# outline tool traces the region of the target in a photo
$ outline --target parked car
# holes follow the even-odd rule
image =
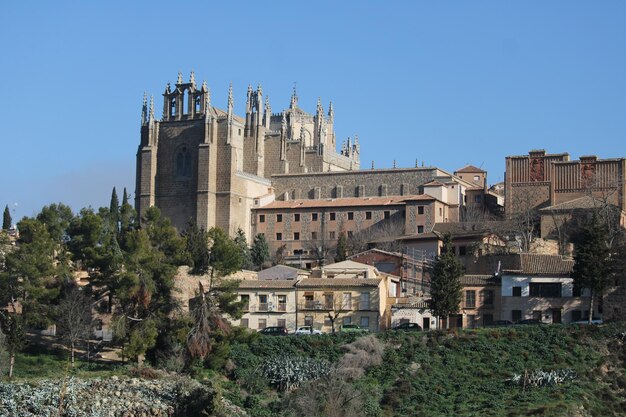
[[[341,332],[350,333],[368,333],[370,329],[366,328],[363,328],[356,324],[343,324],[341,328]]]
[[[513,325],[513,324],[511,321],[507,320],[495,320],[497,321],[493,321],[490,325],[487,326],[492,327],[501,327]]]
[[[575,321],[576,322],[572,322],[569,324],[585,325],[589,324],[588,318],[583,320]],[[601,319],[597,319],[593,318],[591,324],[596,325],[603,324],[603,320]]]
[[[539,325],[544,324],[541,320],[537,319],[523,319],[525,320],[521,320],[515,324],[524,325]]]
[[[422,327],[418,324],[416,323],[406,322],[398,325],[392,328],[391,330],[402,331],[422,331]]]
[[[315,329],[311,326],[299,326],[295,332],[296,335],[320,335],[323,333],[319,330]]]
[[[259,331],[259,333],[270,336],[284,336],[288,335],[288,331],[286,327],[280,326],[271,326],[263,329]]]

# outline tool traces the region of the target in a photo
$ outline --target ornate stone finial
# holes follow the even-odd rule
[[[182,72],[178,72],[177,84],[182,84],[183,82]]]
[[[306,132],[304,125],[301,125],[300,134],[300,141],[302,142],[302,146],[304,146],[305,136],[306,136],[305,132]]]
[[[267,115],[271,116],[271,108],[269,100],[269,95],[267,95],[265,99],[265,111]]]
[[[282,118],[281,123],[283,130],[286,130],[287,124],[286,113],[284,110],[282,113]]]
[[[296,84],[294,81],[293,92],[291,97],[290,108],[290,109],[294,109],[297,108],[298,97],[296,91]]]
[[[416,157],[415,162],[415,168],[418,168],[419,167],[418,160]]]
[[[208,91],[208,89],[207,85],[206,80],[203,80],[201,88],[202,91],[204,92]]]
[[[152,94],[150,98],[149,113],[149,123],[151,124],[153,123],[155,118],[154,115],[154,97]]]
[[[317,102],[317,113],[318,115],[322,115],[323,114],[323,110],[320,97],[318,97]]]
[[[171,86],[169,82],[166,85],[165,94],[170,94],[171,92]]]
[[[262,95],[262,87],[260,83],[259,83],[257,87],[257,93],[258,95]]]
[[[141,121],[142,125],[145,125],[147,118],[147,94],[148,93],[144,92],[142,104],[142,110]]]
[[[374,167],[374,160],[372,160],[371,164],[371,168],[373,171]]]
[[[211,111],[211,96],[210,90],[206,87],[206,83],[203,87],[207,89],[206,90],[204,97],[205,97],[205,121],[207,121],[210,119]]]
[[[358,135],[355,135],[354,142],[354,154],[357,155],[360,153],[360,145],[358,141]]]
[[[192,70],[190,74],[190,81],[189,81],[194,87],[195,85],[195,72]]]
[[[397,168],[396,161],[394,158],[393,163],[393,167],[394,169]]]
[[[332,101],[329,104],[329,109],[328,114],[329,120],[331,123],[334,119],[334,111]]]

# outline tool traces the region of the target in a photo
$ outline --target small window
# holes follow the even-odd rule
[[[416,207],[418,208],[418,215],[423,215],[424,213],[424,206],[420,206]]]
[[[249,303],[250,297],[248,294],[244,294],[240,296],[241,305],[242,303],[243,307],[243,311],[248,311],[249,309]]]
[[[316,240],[318,237],[318,236],[317,232],[311,232],[311,238],[312,240]]]
[[[477,203],[481,203],[482,201],[482,195],[475,195],[474,198],[474,202]]]
[[[293,237],[293,239],[297,241],[298,240],[300,240],[300,233],[298,232],[294,232]]]
[[[480,181],[480,177],[477,175],[474,176],[474,181]]]
[[[424,227],[423,225],[419,225],[417,228],[417,233],[420,234],[424,233]]]
[[[384,211],[384,219],[389,219],[390,217],[390,211]]]
[[[335,221],[336,219],[336,214],[335,212],[331,212],[329,216],[330,216],[330,221]]]
[[[249,328],[249,319],[245,318],[242,318],[240,322],[240,326],[244,328]]]
[[[348,220],[353,220],[354,218],[354,212],[348,212],[347,215]]]
[[[258,319],[258,324],[257,328],[261,330],[267,328],[266,319]]]
[[[192,169],[191,166],[192,162],[191,153],[186,146],[182,146],[178,151],[176,155],[176,173],[177,177],[182,177],[187,178],[191,177],[191,173]]]
[[[309,315],[308,315],[304,317],[304,325],[307,326],[312,326],[313,324],[313,316]]]
[[[465,256],[467,251],[467,250],[466,246],[459,246],[459,256]]]
[[[521,297],[522,293],[522,287],[518,286],[514,286],[512,289],[512,296],[517,297]]]
[[[472,290],[469,290],[465,291],[465,307],[468,308],[475,308],[476,306],[476,291]]]
[[[280,327],[286,327],[286,319],[277,319],[277,326]]]
[[[276,222],[282,222],[283,218],[283,215],[281,214],[276,214]]]
[[[312,221],[318,221],[318,213],[312,213]]]
[[[371,220],[372,218],[372,212],[370,211],[366,211],[365,216],[366,220]]]
[[[439,211],[439,215],[442,216],[443,214],[443,210],[440,206]]]
[[[276,239],[277,241],[281,241],[282,239],[282,233],[276,233]]]
[[[241,129],[238,129],[238,135],[241,135],[242,131],[241,133]]]
[[[343,323],[343,325],[347,325],[352,323],[352,321],[351,317],[344,317],[342,321]]]
[[[266,215],[262,214],[260,215],[259,216],[259,223],[264,223],[265,221],[265,216]]]
[[[511,318],[512,322],[516,323],[522,320],[522,311],[520,310],[512,310],[511,314]]]
[[[493,305],[494,301],[494,291],[492,290],[484,290],[480,291],[479,296],[481,304],[485,306],[489,306]]]
[[[300,215],[299,213],[295,213],[294,216],[294,220],[295,222],[299,222],[300,220]]]
[[[363,328],[369,328],[369,317],[367,316],[361,316],[359,325]]]
[[[334,231],[330,231],[329,234],[329,238],[331,239],[335,239],[336,237],[336,233]]]

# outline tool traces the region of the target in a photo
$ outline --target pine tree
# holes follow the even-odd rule
[[[2,229],[4,230],[8,230],[11,228],[12,224],[12,220],[10,212],[10,211],[7,204],[4,209],[3,218],[3,222]]]
[[[600,299],[603,295],[610,281],[611,275],[611,256],[610,252],[607,248],[607,234],[605,229],[596,215],[594,215],[591,220],[585,223],[581,228],[578,235],[575,239],[575,251],[574,258],[575,262],[573,271],[574,285],[579,288],[586,288],[590,290],[589,305],[589,322],[591,325],[593,318],[593,311],[594,299]]]
[[[341,232],[338,239],[337,244],[336,251],[335,262],[340,262],[346,260],[347,256],[347,240],[346,236],[344,232]]]
[[[442,253],[437,259],[434,266],[431,281],[431,291],[432,303],[431,307],[433,314],[438,317],[447,318],[458,311],[462,298],[462,286],[460,282],[460,278],[463,273],[463,268],[459,260],[455,257],[450,235],[448,234],[444,238]]]
[[[266,262],[268,262],[270,258],[269,246],[265,237],[263,234],[260,233],[255,236],[251,249],[251,253],[252,261],[256,268],[260,270]]]
[[[113,187],[109,209],[110,217],[111,224],[115,232],[118,232],[119,228],[120,213],[119,200],[116,192],[116,188]]]

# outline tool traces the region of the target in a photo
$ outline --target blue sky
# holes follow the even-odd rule
[[[236,113],[243,114],[247,84],[262,84],[275,112],[287,107],[294,81],[297,85],[300,106],[313,113],[318,96],[326,109],[333,100],[338,141],[359,134],[362,166],[391,167],[395,158],[399,166],[414,166],[416,160],[451,171],[470,163],[488,170],[490,184],[503,180],[504,157],[542,147],[551,152],[569,152],[574,159],[586,153],[606,157],[626,157],[626,2],[620,1],[567,1],[366,2],[346,1],[282,2],[86,1],[28,2],[6,1],[0,3],[0,79],[2,83],[0,110],[0,205],[10,204],[14,218],[35,214],[45,204],[61,201],[77,210],[82,207],[108,205],[112,186],[134,193],[134,175],[143,91],[154,94],[160,116],[165,83],[174,81],[179,70],[187,79],[192,68],[198,81],[205,79],[212,91],[213,105],[225,107],[229,82],[233,83]]]

